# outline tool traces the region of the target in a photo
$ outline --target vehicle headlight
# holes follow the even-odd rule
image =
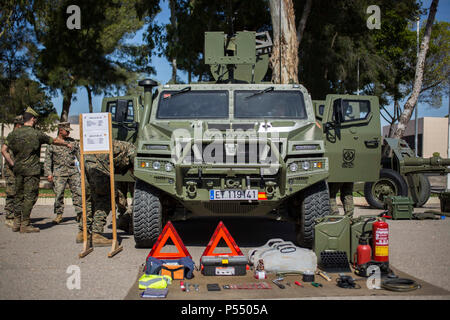
[[[159,170],[161,166],[161,163],[158,161],[154,161],[152,165],[153,169],[155,170]]]
[[[305,170],[309,170],[310,168],[310,163],[308,161],[304,161],[303,163],[302,161],[302,168]]]
[[[165,169],[168,173],[169,172],[173,170],[173,166],[172,163],[166,163],[165,165]]]
[[[293,162],[295,163],[291,163],[289,167],[291,172],[296,172],[298,170],[298,166],[297,163]]]

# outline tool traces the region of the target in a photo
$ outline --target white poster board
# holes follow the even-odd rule
[[[108,117],[108,113],[88,113],[86,114],[82,114],[83,140],[83,152],[109,152],[110,143]]]

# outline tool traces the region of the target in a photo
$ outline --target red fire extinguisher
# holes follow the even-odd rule
[[[387,223],[380,218],[375,222],[373,223],[372,230],[373,244],[372,242],[373,250],[373,260],[377,262],[388,262],[389,260],[388,255],[389,257],[389,228]]]

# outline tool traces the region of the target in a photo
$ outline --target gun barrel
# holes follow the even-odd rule
[[[434,166],[432,167],[439,166],[450,166],[450,159],[448,158],[435,157],[432,157],[428,158],[405,158],[404,161],[404,165],[407,166]]]

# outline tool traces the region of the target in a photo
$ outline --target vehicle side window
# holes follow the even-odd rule
[[[349,121],[362,120],[366,119],[370,111],[370,102],[367,100],[343,100],[343,111],[344,121]]]
[[[111,121],[115,121],[116,120],[116,116],[117,102],[115,101],[111,101],[113,102],[108,102],[107,106],[107,110],[106,111],[111,113]]]
[[[127,114],[125,118],[125,122],[134,122],[134,113],[133,102],[132,100],[128,100],[127,104],[128,102]],[[116,121],[117,101],[110,101],[112,102],[108,102],[107,106],[106,111],[111,113],[111,119],[112,121]]]
[[[134,112],[133,103],[130,99],[128,102],[128,109],[127,116],[125,121],[128,122],[133,122],[134,120]]]

